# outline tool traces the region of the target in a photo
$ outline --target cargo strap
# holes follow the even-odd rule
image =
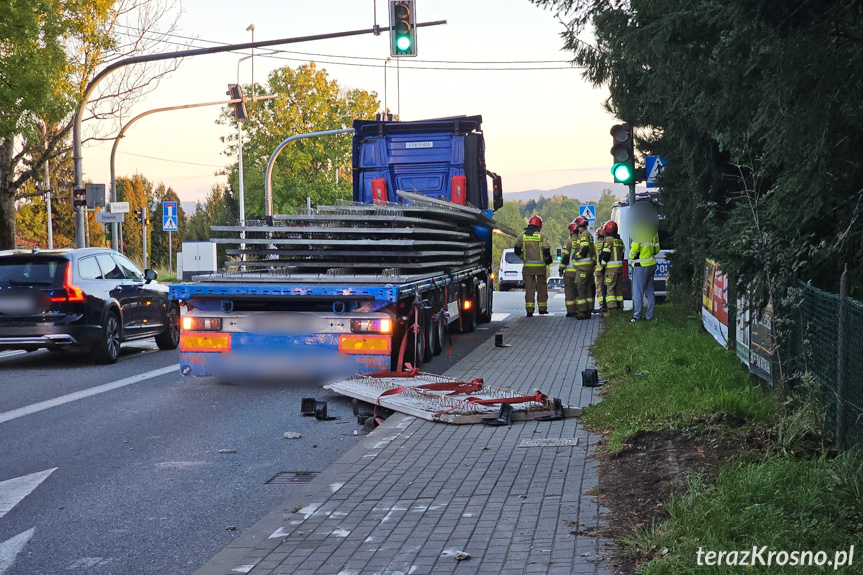
[[[433,414],[433,418],[450,412],[460,408],[466,405],[489,406],[503,404],[503,403],[512,404],[526,403],[533,402],[546,404],[549,400],[549,397],[537,390],[533,395],[483,399],[475,397],[469,397],[464,400],[452,408]],[[474,381],[478,380],[482,383],[482,378],[476,378]]]
[[[401,343],[398,357],[397,368],[401,369],[404,359],[408,338],[411,332],[415,333],[415,338],[421,338],[424,347],[427,344],[425,340],[425,335],[420,328],[419,323],[419,307],[415,304],[413,305],[414,319],[413,324],[409,327],[405,329],[405,333]],[[419,366],[423,360],[421,356],[417,357],[416,345],[415,348],[414,352],[415,354],[414,360]]]

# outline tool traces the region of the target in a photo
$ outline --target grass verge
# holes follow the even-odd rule
[[[584,422],[605,434],[606,449],[620,457],[639,457],[639,450],[623,449],[635,433],[669,429],[691,437],[701,435],[708,421],[711,435],[756,435],[764,440],[762,447],[750,452],[745,442],[739,442],[739,457],[731,455],[714,476],[704,476],[701,468],[681,466],[679,473],[689,478],[684,487],[662,502],[665,507],[651,527],[638,527],[623,539],[622,554],[644,575],[752,573],[862,573],[863,547],[851,561],[848,553],[863,531],[863,457],[856,451],[830,459],[817,436],[820,409],[812,400],[793,410],[778,404],[769,393],[750,382],[749,375],[736,358],[700,331],[700,321],[672,305],[659,306],[655,321],[630,324],[623,314],[606,318],[606,329],[592,348],[603,378],[608,378],[601,402],[585,410]],[[723,565],[707,565],[709,551],[739,552],[726,557]],[[767,547],[763,554],[752,556],[752,550]],[[795,565],[795,561],[812,561],[811,565]],[[611,501],[621,494],[607,493]]]
[[[767,425],[773,419],[774,405],[769,395],[750,383],[748,373],[737,360],[710,337],[700,332],[700,319],[689,318],[681,309],[671,305],[659,306],[655,320],[630,324],[628,314],[613,314],[605,320],[606,328],[591,349],[597,360],[603,377],[607,379],[602,403],[587,408],[584,421],[592,427],[610,432],[606,439],[609,450],[619,452],[625,438],[640,430],[653,430],[686,425],[696,419],[716,418],[720,414],[727,419]]]

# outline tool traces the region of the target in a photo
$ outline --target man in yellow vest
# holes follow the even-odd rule
[[[595,262],[595,249],[592,235],[588,229],[589,221],[584,216],[580,216],[570,223],[569,228],[571,234],[562,251],[561,267],[563,268],[567,316],[582,319],[590,319],[594,300],[592,293]]]
[[[608,309],[623,309],[623,297],[620,284],[620,280],[622,273],[623,260],[625,252],[625,246],[618,233],[618,226],[613,220],[609,220],[601,228],[604,239],[598,259],[603,268],[604,273],[605,303],[602,307],[604,312]]]
[[[525,298],[526,316],[532,317],[538,303],[539,314],[543,315],[547,314],[548,289],[547,280],[547,265],[552,263],[550,245],[545,235],[541,233],[542,223],[542,217],[535,215],[530,218],[522,236],[517,239],[514,248],[515,254],[522,259],[524,263],[522,273],[525,286]],[[533,303],[536,296],[537,303]]]
[[[633,280],[632,284],[633,298],[633,316],[630,321],[635,322],[642,318],[643,298],[647,298],[647,309],[645,315],[645,319],[649,320],[653,318],[655,306],[654,277],[657,265],[655,257],[660,251],[658,236],[654,233],[653,237],[647,242],[632,241],[630,253],[630,261],[633,266]]]

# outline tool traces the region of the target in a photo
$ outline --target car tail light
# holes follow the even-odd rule
[[[381,333],[388,334],[392,332],[392,319],[355,319],[351,321],[351,331],[354,333]]]
[[[72,262],[69,262],[66,268],[64,278],[63,288],[65,291],[65,295],[52,296],[51,301],[54,302],[81,302],[85,301],[85,296],[82,289],[72,283]]]
[[[220,331],[222,327],[222,322],[221,318],[211,318],[199,317],[183,316],[181,323],[182,331]]]

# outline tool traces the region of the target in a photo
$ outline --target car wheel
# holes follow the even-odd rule
[[[163,332],[155,337],[155,341],[160,350],[172,350],[178,348],[180,337],[180,313],[177,306],[172,305],[168,315],[168,324]]]
[[[91,349],[97,362],[103,364],[113,364],[118,360],[120,353],[120,325],[119,318],[116,312],[111,311],[107,315],[104,324],[100,341]]]

